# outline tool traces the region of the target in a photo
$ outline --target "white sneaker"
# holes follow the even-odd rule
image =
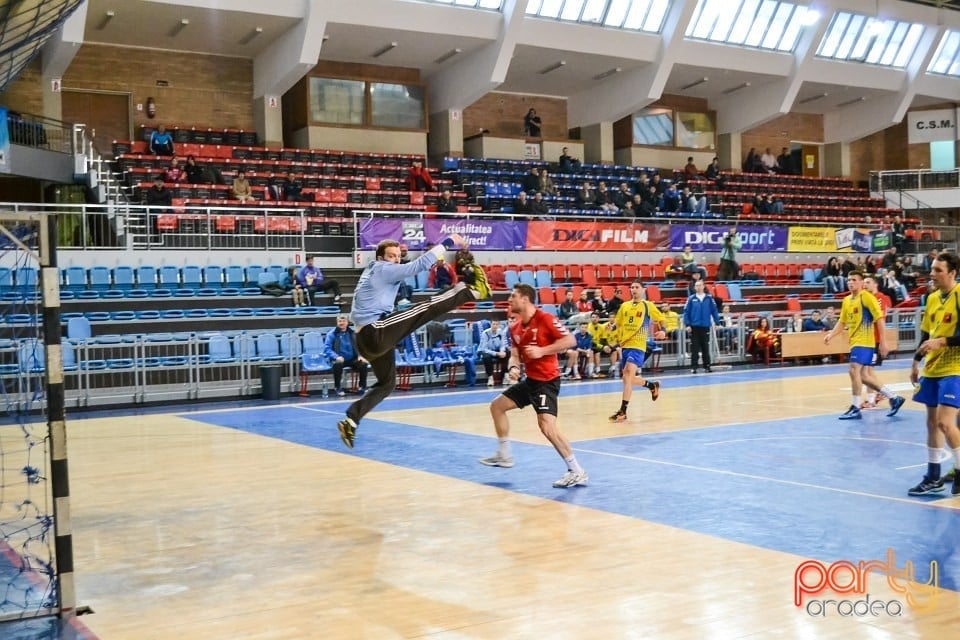
[[[567,488],[584,484],[588,481],[589,477],[586,471],[582,471],[578,473],[569,470],[561,479],[553,483],[553,487],[558,488]]]
[[[495,381],[493,377],[492,376],[487,379],[487,385],[488,387],[492,387],[495,385]]]
[[[487,466],[495,467],[510,468],[514,466],[514,462],[512,458],[507,458],[502,456],[498,453],[490,457],[480,459],[479,462]]]

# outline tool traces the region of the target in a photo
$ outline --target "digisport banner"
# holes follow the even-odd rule
[[[707,226],[673,225],[671,229],[669,251],[682,251],[685,245],[691,245],[694,252],[717,252],[721,251],[724,239],[731,227],[730,225],[722,226],[717,225]],[[753,253],[782,252],[787,249],[788,234],[786,227],[761,227],[737,226],[736,230],[742,244],[740,251]]]
[[[367,219],[360,224],[360,244],[362,249],[374,249],[381,240],[394,239],[405,244],[412,250],[421,250],[428,244],[437,244],[451,234],[457,233],[465,237],[472,250],[524,250],[526,242],[526,222],[518,222],[473,220],[467,221],[448,219]]]
[[[790,227],[788,234],[788,252],[845,252],[876,253],[884,251],[892,244],[889,232],[874,229],[852,228],[838,229],[834,227]]]
[[[631,223],[594,222],[585,221],[535,221],[527,224],[527,250],[615,251],[665,251],[669,248],[670,230],[669,225]]]

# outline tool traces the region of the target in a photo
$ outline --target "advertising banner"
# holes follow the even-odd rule
[[[527,222],[471,220],[467,221],[449,219],[367,219],[360,224],[360,244],[362,249],[374,249],[381,240],[394,239],[405,244],[412,250],[421,250],[428,244],[436,244],[455,232],[466,238],[472,251],[495,250],[521,250],[525,248]]]
[[[725,238],[732,226],[710,225],[695,226],[689,225],[675,225],[671,228],[669,250],[679,252],[689,243],[694,251],[720,252]],[[742,243],[741,252],[761,253],[768,252],[782,252],[787,250],[788,233],[785,227],[758,227],[736,226],[737,234]]]
[[[597,222],[585,220],[581,221],[536,221],[527,223],[527,250],[613,251],[665,251],[669,249],[670,229],[668,225],[653,224]]]
[[[888,232],[876,229],[869,229],[852,227],[839,229],[834,227],[790,227],[787,251],[792,252],[843,252],[876,253],[885,251],[891,244],[891,237]]]

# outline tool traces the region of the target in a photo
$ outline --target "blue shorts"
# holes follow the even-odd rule
[[[646,352],[633,348],[623,348],[620,366],[621,370],[625,367],[627,363],[632,363],[637,366],[638,372],[642,367],[643,363],[646,358]]]
[[[856,363],[865,366],[871,366],[874,361],[875,348],[859,346],[852,347],[849,356],[850,363]]]
[[[942,405],[956,408],[960,408],[960,376],[948,376],[937,378],[920,378],[918,387],[912,400],[930,407],[934,407]]]

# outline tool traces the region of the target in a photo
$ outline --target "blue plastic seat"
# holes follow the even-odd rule
[[[109,268],[100,266],[90,268],[89,275],[90,286],[91,290],[104,291],[111,289],[111,278]]]
[[[43,344],[39,341],[35,339],[27,339],[22,342],[18,350],[18,354],[19,370],[24,373],[42,373],[45,368],[45,354]]]
[[[125,298],[136,299],[140,299],[149,297],[149,291],[142,289],[131,289],[123,292]]]
[[[218,334],[210,337],[208,341],[208,354],[211,363],[231,363],[236,362],[231,342],[229,338],[223,335]]]
[[[197,295],[197,290],[185,288],[181,288],[173,291],[173,297],[181,298],[194,297]]]
[[[184,310],[178,309],[168,309],[166,310],[161,310],[160,315],[161,319],[181,319],[185,317],[185,313]]]
[[[160,312],[157,310],[140,310],[135,312],[138,319],[147,320],[154,320],[160,318]]]
[[[195,265],[188,265],[183,267],[182,272],[182,278],[181,287],[197,290],[203,286],[202,277],[202,272],[200,267]]]
[[[156,267],[145,265],[139,267],[137,270],[137,274],[138,288],[149,291],[155,289],[157,285],[157,272]]]
[[[208,316],[212,318],[220,318],[229,317],[231,314],[231,310],[226,308],[215,308],[208,311]]]
[[[153,290],[149,292],[149,296],[153,298],[169,298],[173,296],[172,290],[159,288]]]
[[[119,266],[114,268],[113,273],[113,288],[120,290],[126,290],[133,289],[135,286],[134,272],[131,266]]]
[[[246,286],[255,286],[258,282],[259,274],[264,271],[264,267],[260,265],[249,265],[245,270],[246,279],[245,280]]]
[[[123,310],[121,311],[116,311],[110,312],[111,320],[118,321],[131,321],[136,319],[136,312],[127,310]]]
[[[280,352],[279,343],[276,335],[265,333],[257,334],[256,341],[256,348],[258,357],[263,361],[268,362],[280,361],[284,359]]]
[[[110,320],[110,313],[102,311],[94,311],[90,312],[85,312],[85,317],[91,322],[105,322]]]
[[[159,287],[167,289],[174,290],[180,287],[180,271],[178,267],[168,265],[160,267],[159,276]]]
[[[254,310],[250,308],[237,308],[229,310],[231,311],[230,315],[233,317],[252,317],[254,314]]]
[[[228,266],[225,270],[224,286],[227,287],[239,289],[244,287],[246,282],[243,267],[239,266]]]
[[[209,317],[209,311],[206,309],[189,309],[184,311],[184,316],[187,318],[205,318]]]
[[[87,289],[87,275],[86,270],[82,267],[75,266],[65,269],[65,289],[74,292],[83,291]]]
[[[79,300],[95,300],[101,298],[101,291],[92,291],[84,290],[74,292],[75,298]]]

